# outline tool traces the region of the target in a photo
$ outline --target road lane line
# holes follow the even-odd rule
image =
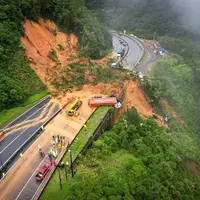
[[[24,142],[21,146],[20,144],[20,147],[6,160],[2,166],[5,166],[7,163],[19,150],[20,149],[27,143],[28,140],[29,142],[30,138],[32,138],[35,134],[37,132],[41,129],[41,126],[42,126],[47,122],[45,122],[41,125],[40,124],[40,126],[29,138],[25,141]],[[53,116],[55,115],[55,113],[56,113],[60,110],[56,111],[57,112],[53,113],[49,119]],[[47,119],[46,121],[48,121]]]
[[[18,195],[15,199],[16,200],[18,199],[23,191],[30,181],[35,174],[37,170],[38,170],[40,166],[48,156],[48,154],[46,155],[45,156],[42,161],[41,161],[36,169],[26,183],[23,187],[21,191],[20,191]]]
[[[13,120],[4,127],[1,129],[0,128],[1,131],[5,129],[17,120],[32,109],[39,105],[41,103],[42,103],[49,98],[50,98],[50,95],[48,95],[44,97],[37,102],[35,102],[37,103],[31,106],[33,107],[31,107],[20,115]]]
[[[19,177],[17,173],[17,178],[16,176],[14,177],[13,177],[12,181],[13,182],[9,181],[9,185],[10,186],[6,187],[7,188],[2,191],[4,193],[0,193],[1,197],[0,195],[0,199],[2,199],[10,189],[10,187],[11,189],[13,185],[16,184],[16,181],[18,178]],[[10,171],[6,171],[8,172],[4,175],[6,176],[12,169],[15,165],[16,163],[17,165],[17,161],[9,170]],[[32,162],[30,160],[26,163],[30,164]],[[36,152],[34,155],[34,159],[36,156]],[[1,182],[3,179],[0,180]],[[38,140],[35,141],[38,142]],[[32,153],[34,150],[31,152]]]
[[[14,132],[17,128],[18,130],[18,127],[22,125],[26,122],[28,122],[33,121],[31,120],[26,121],[28,120],[26,119],[29,119],[31,117],[37,112],[41,109],[45,107],[45,108],[48,107],[49,102],[47,103],[43,106],[37,110],[33,113],[27,118],[23,121],[15,125],[8,128],[4,129],[4,131],[8,131],[8,134],[7,132],[6,136],[12,134],[12,132]],[[13,126],[13,131],[12,129]]]
[[[19,135],[13,140],[11,141],[13,142],[11,142],[5,147],[4,148],[1,152],[0,150],[0,154],[2,154],[2,151],[3,153],[6,148],[7,150],[7,146],[8,147],[20,136],[28,129],[32,126],[31,125],[27,127],[23,132],[19,133]],[[42,109],[45,105],[43,107],[36,111],[37,112]],[[35,114],[34,112],[30,117]],[[46,113],[45,112],[45,114],[46,114]]]

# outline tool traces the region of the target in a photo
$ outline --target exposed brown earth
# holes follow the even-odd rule
[[[77,37],[73,34],[68,35],[64,33],[59,31],[58,28],[54,22],[40,18],[38,23],[28,20],[25,21],[24,26],[25,33],[24,37],[21,37],[21,41],[26,51],[27,58],[28,58],[31,66],[35,71],[40,78],[47,86],[52,91],[52,86],[50,81],[52,77],[56,75],[62,67],[66,67],[70,62],[71,58],[77,58],[78,52],[77,45],[78,41]],[[52,60],[49,55],[51,51],[55,51],[56,57],[57,57],[57,61]]]
[[[62,69],[67,67],[67,65],[74,62],[78,62],[86,65],[90,62],[95,62],[102,65],[106,66],[107,62],[112,58],[112,54],[111,54],[105,58],[93,61],[89,59],[79,57],[78,42],[78,38],[73,34],[68,35],[60,31],[54,22],[40,18],[38,23],[28,20],[25,21],[24,25],[25,33],[24,37],[21,37],[21,41],[23,45],[26,50],[26,54],[30,62],[31,67],[32,67],[40,78],[47,86],[53,93],[55,89],[51,82],[53,78],[57,77],[58,81]],[[58,101],[62,103],[63,105],[71,99],[77,96],[81,96],[85,97],[98,94],[101,95],[109,95],[113,93],[119,94],[121,90],[120,85],[117,81],[114,83],[105,84],[103,83],[99,83],[96,85],[86,85],[79,91],[72,89],[70,93],[65,92],[61,93],[56,97]],[[126,109],[134,106],[143,117],[148,117],[154,115],[152,108],[146,99],[137,81],[126,81],[127,88],[126,95]],[[52,60],[49,55],[52,50],[54,50],[56,54],[57,60]],[[88,80],[95,78],[87,74],[86,71],[86,76]],[[162,118],[157,120],[162,121]]]
[[[186,160],[185,162],[186,168],[190,174],[191,174],[195,177],[200,177],[200,163],[199,165],[196,161],[190,160]]]

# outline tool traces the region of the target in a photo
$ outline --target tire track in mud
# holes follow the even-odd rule
[[[53,110],[57,104],[52,104],[52,101],[50,101],[44,108],[40,115],[36,118],[22,122],[6,129],[5,128],[4,132],[6,135],[11,134],[15,132],[25,128],[30,125],[30,127],[34,126],[41,122],[46,121],[51,114]]]

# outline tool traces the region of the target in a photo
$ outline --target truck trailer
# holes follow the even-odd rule
[[[117,102],[117,101],[116,97],[107,97],[103,98],[93,98],[89,99],[88,104],[90,107],[106,106],[114,106]]]

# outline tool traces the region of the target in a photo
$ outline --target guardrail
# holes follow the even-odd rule
[[[114,113],[111,108],[108,111],[102,119],[98,126],[97,127],[94,131],[92,135],[84,146],[80,152],[75,158],[73,156],[73,160],[72,164],[74,164],[78,158],[80,154],[84,154],[85,152],[93,142],[94,140],[98,138],[98,136],[104,132],[104,131],[109,129],[112,128],[113,125],[117,116],[118,114],[119,116],[119,111],[123,108],[118,109],[114,108]],[[31,200],[38,200],[44,190],[51,178],[54,173],[55,173],[56,169],[55,167],[48,175],[45,179],[41,184],[37,190],[35,194]],[[121,92],[118,97],[123,102],[125,97],[126,89],[126,85],[123,84],[123,87]],[[63,158],[66,153],[70,147],[68,147],[63,151],[62,151],[58,158],[57,157],[56,161],[58,164]],[[79,132],[73,140],[72,139],[71,146],[75,140],[76,142],[76,137],[77,139]],[[85,124],[86,124],[89,119],[93,116],[91,115],[87,120]],[[78,131],[80,132],[84,127],[83,125],[82,128]],[[70,165],[69,164],[68,169],[70,169]]]
[[[110,33],[113,35],[116,37],[117,37],[121,40],[126,43],[127,47],[128,48],[126,52],[123,56],[117,63],[118,66],[125,58],[129,52],[130,49],[127,42],[116,34],[117,33]]]
[[[42,103],[46,100],[50,98],[52,96],[48,95],[46,96],[40,100],[27,110],[13,120],[7,124],[8,125],[2,126],[4,127],[0,129],[0,133],[1,132],[5,129],[7,128],[13,123],[28,112],[35,107]]]
[[[8,159],[4,164],[2,164],[0,169],[3,169],[12,158],[26,145],[38,132],[42,130],[42,127],[46,126],[62,109],[63,108],[59,108],[59,110],[55,113],[46,121],[29,137],[14,153],[9,157],[9,161]],[[0,180],[0,181],[4,179],[3,178],[7,175],[14,165],[5,173],[5,174]]]

